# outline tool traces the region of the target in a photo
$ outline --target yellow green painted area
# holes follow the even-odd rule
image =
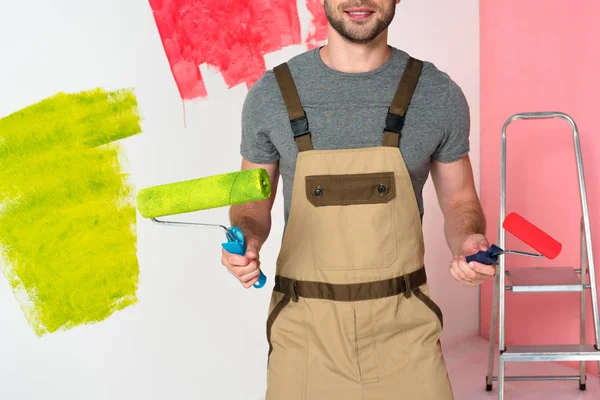
[[[59,330],[104,320],[113,313],[137,302],[138,274],[135,197],[119,161],[121,154],[117,141],[141,132],[137,101],[134,92],[128,89],[113,91],[96,89],[72,94],[60,93],[0,119],[0,249],[2,253],[2,270],[22,308],[29,324],[39,336]]]

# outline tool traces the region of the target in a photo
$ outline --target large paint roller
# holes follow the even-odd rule
[[[545,257],[549,259],[554,259],[561,251],[562,245],[549,235],[518,214],[514,212],[508,215],[503,222],[503,228],[528,245],[542,254],[531,253],[513,250],[504,250],[493,244],[485,251],[480,251],[465,258],[467,262],[474,261],[488,265],[497,263],[499,255],[509,253],[534,257]]]
[[[139,191],[137,198],[137,207],[143,217],[150,218],[157,224],[166,225],[193,227],[213,227],[223,229],[228,241],[222,244],[224,249],[232,254],[245,255],[246,245],[244,235],[240,228],[235,226],[227,228],[224,225],[158,220],[157,217],[167,216],[204,210],[268,199],[271,194],[271,187],[268,172],[264,169],[258,168],[171,183],[145,188]],[[260,277],[253,287],[262,288],[266,282],[266,277],[260,270]]]

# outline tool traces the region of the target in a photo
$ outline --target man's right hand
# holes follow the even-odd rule
[[[258,245],[258,241],[253,238],[246,238],[247,244],[246,252],[244,256],[233,254],[228,252],[224,249],[222,249],[222,263],[232,275],[236,277],[245,288],[249,288],[258,281],[260,273],[260,265]]]
[[[271,195],[268,199],[232,205],[230,209],[230,222],[232,226],[237,226],[243,231],[246,245],[246,252],[244,256],[232,254],[222,249],[222,263],[232,275],[236,277],[245,288],[249,288],[255,284],[260,277],[260,267],[259,252],[262,245],[266,240],[269,234],[271,226],[271,210],[277,191],[279,175],[278,161],[268,164],[259,164],[253,163],[243,158],[242,161],[241,170],[247,170],[259,168],[265,169],[269,176],[271,188]]]

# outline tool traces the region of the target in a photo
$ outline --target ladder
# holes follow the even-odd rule
[[[574,120],[569,116],[560,112],[535,112],[515,114],[506,120],[502,129],[501,146],[501,170],[500,211],[498,233],[499,248],[505,248],[505,231],[502,226],[506,211],[506,131],[509,124],[517,120],[529,120],[558,118],[566,120],[572,127],[578,176],[582,214],[580,226],[580,268],[566,267],[526,267],[506,269],[504,257],[499,257],[497,273],[495,278],[490,335],[489,357],[486,381],[486,391],[492,391],[492,381],[498,381],[498,400],[504,400],[505,381],[574,380],[578,380],[580,390],[585,390],[586,386],[585,364],[590,361],[597,361],[600,372],[600,326],[595,271],[585,182],[578,130]],[[516,293],[567,292],[581,292],[580,311],[580,344],[572,344],[515,346],[505,346],[505,291]],[[579,375],[567,376],[505,376],[505,362],[536,362],[540,361],[580,361]],[[587,344],[585,335],[586,313],[586,295],[588,288],[591,293],[595,340],[595,344]],[[494,376],[495,346],[495,337],[497,320],[498,318],[498,376]],[[589,283],[586,279],[589,273]]]

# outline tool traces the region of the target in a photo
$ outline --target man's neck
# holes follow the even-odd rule
[[[342,37],[330,27],[328,42],[320,51],[320,55],[324,63],[331,68],[341,72],[352,73],[357,73],[368,72],[378,68],[388,60],[391,54],[391,50],[387,42],[387,30],[370,43],[366,44],[361,44],[351,43]]]

